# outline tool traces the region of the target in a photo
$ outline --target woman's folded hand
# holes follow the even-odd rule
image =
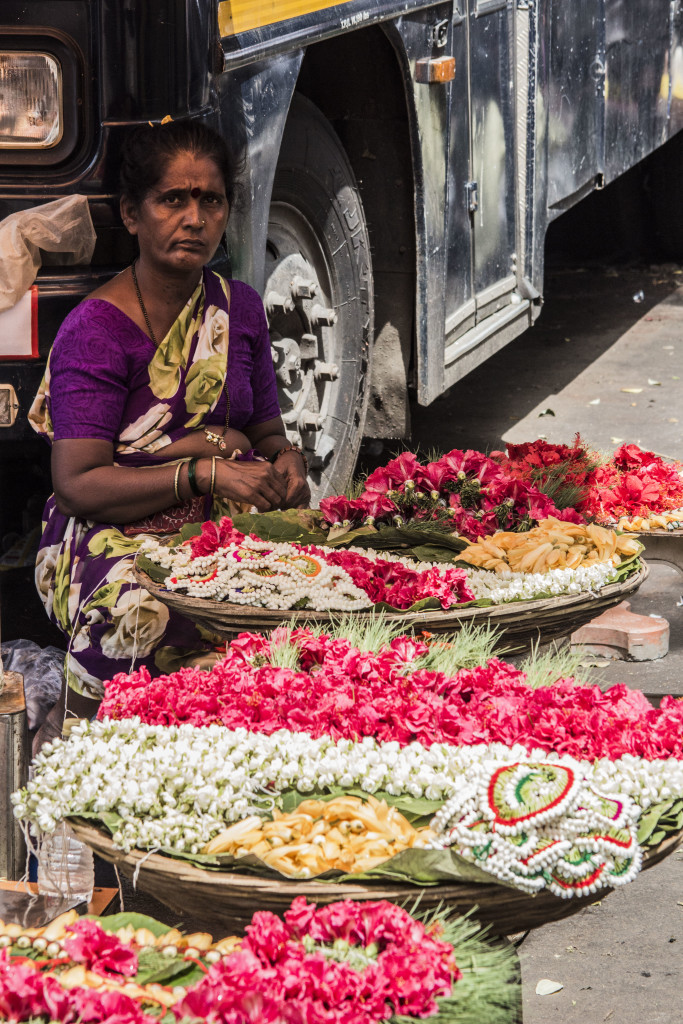
[[[303,459],[298,451],[290,450],[282,453],[278,458],[275,467],[285,480],[286,488],[286,497],[282,508],[308,508],[310,504],[311,494],[309,485],[307,481]]]
[[[256,507],[258,511],[263,512],[278,508],[289,507],[286,503],[288,490],[286,479],[283,474],[279,472],[267,461],[246,462],[217,459],[214,492],[218,496],[241,502],[247,502]]]

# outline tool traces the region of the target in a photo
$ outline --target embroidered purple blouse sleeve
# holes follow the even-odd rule
[[[54,428],[54,439],[91,438],[113,441],[119,429],[130,385],[130,369],[125,336],[137,327],[112,304],[97,300],[88,300],[74,309],[64,321],[59,331],[50,356],[50,389],[49,406]]]

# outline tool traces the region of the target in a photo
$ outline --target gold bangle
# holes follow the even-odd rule
[[[184,462],[179,462],[176,468],[174,479],[174,491],[176,502],[180,504],[181,500],[179,490],[179,479],[180,473]]]
[[[216,456],[212,456],[212,464],[210,482],[210,488],[209,492],[213,497],[215,488],[216,466]]]

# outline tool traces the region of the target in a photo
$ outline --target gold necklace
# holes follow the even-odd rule
[[[137,278],[136,269],[137,258],[131,265],[132,278],[140,307],[147,329],[150,338],[156,348],[158,348],[158,344],[143,300]]]

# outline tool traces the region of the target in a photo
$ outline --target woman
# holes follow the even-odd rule
[[[38,591],[52,620],[69,637],[68,710],[91,716],[103,694],[103,680],[145,663],[154,674],[177,666],[188,652],[210,648],[210,638],[136,585],[131,572],[142,532],[177,529],[179,522],[207,518],[213,497],[214,513],[254,506],[259,510],[306,506],[310,499],[304,455],[287,441],[280,414],[265,314],[258,293],[241,282],[225,280],[205,267],[224,236],[234,190],[235,163],[221,137],[201,124],[172,123],[135,129],[125,144],[122,157],[120,209],[124,225],[139,243],[139,256],[131,266],[89,296],[67,316],[55,340],[44,379],[30,414],[31,424],[51,442],[54,495],[48,500],[36,574]]]

